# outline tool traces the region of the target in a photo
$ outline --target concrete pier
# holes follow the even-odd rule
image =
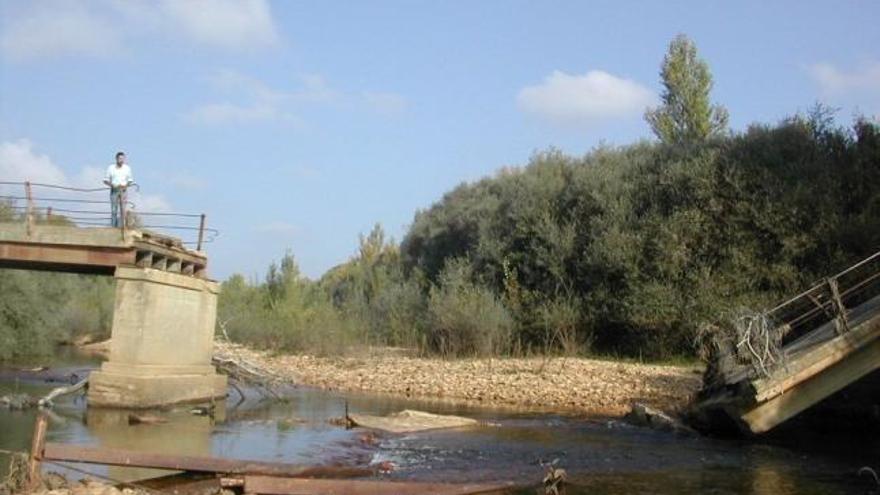
[[[144,408],[183,402],[203,401],[226,395],[226,377],[217,373],[211,364],[218,286],[216,282],[150,268],[118,267],[115,276],[117,285],[109,360],[103,364],[100,370],[91,374],[88,397],[90,406]]]
[[[187,248],[182,240],[146,229],[82,228],[72,224],[58,225],[32,222],[29,210],[27,222],[0,222],[0,268],[6,268],[114,276],[116,288],[110,359],[90,375],[88,397],[90,407],[148,408],[183,402],[205,401],[226,395],[227,377],[217,374],[211,363],[219,284],[207,278],[207,257],[204,252]],[[205,221],[203,216],[198,245],[200,245]]]

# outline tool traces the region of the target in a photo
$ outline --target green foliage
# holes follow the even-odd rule
[[[601,353],[662,358],[690,354],[695,329],[735,306],[763,307],[876,250],[880,240],[880,157],[878,125],[859,118],[851,129],[834,128],[827,109],[819,107],[806,116],[796,116],[776,126],[755,126],[741,134],[724,136],[685,150],[644,143],[618,148],[601,147],[581,158],[568,157],[554,150],[533,156],[527,167],[507,171],[471,184],[461,185],[428,210],[418,212],[401,246],[401,260],[407,273],[422,272],[432,286],[443,287],[440,269],[451,259],[467,260],[473,277],[498,296],[514,321],[515,348],[547,351],[592,348]]]
[[[357,254],[316,281],[303,277],[291,253],[269,267],[263,281],[248,281],[237,274],[223,283],[218,308],[218,327],[232,339],[267,349],[331,354],[362,346],[403,346],[451,357],[539,352],[573,354],[585,352],[664,359],[690,356],[697,329],[739,306],[760,309],[876,251],[880,245],[880,125],[860,117],[849,129],[834,126],[834,111],[822,106],[774,125],[754,125],[743,133],[727,133],[727,112],[709,102],[712,78],[691,41],[681,35],[672,42],[661,72],[664,83],[663,105],[646,115],[661,143],[638,142],[624,147],[602,146],[579,158],[552,149],[533,155],[525,167],[505,169],[491,177],[458,186],[429,208],[418,212],[400,245],[387,237],[379,224],[360,240]],[[43,351],[72,332],[109,333],[113,283],[72,276],[0,271],[0,359]],[[0,203],[0,220],[22,220],[9,203]]]
[[[513,321],[500,301],[491,290],[476,283],[472,279],[471,267],[467,261],[453,258],[449,260],[439,275],[437,285],[431,288],[428,300],[428,316],[427,341],[429,349],[447,356],[479,356],[505,354],[511,349]]]
[[[663,143],[675,145],[685,145],[701,143],[710,138],[723,134],[727,129],[728,113],[722,106],[710,104],[709,95],[712,88],[712,77],[707,63],[698,57],[695,43],[681,33],[670,43],[668,51],[663,61],[660,74],[664,87],[661,97],[662,103],[660,107],[647,111],[645,117],[655,134]]]
[[[98,339],[109,337],[112,320],[113,296],[113,285],[111,279],[64,274],[33,272],[5,269],[0,269],[0,347],[0,360],[51,353],[53,345],[86,334]]]
[[[232,340],[246,343],[265,349],[292,351],[303,351],[325,354],[338,353],[359,342],[357,331],[333,306],[327,294],[316,284],[302,277],[293,256],[288,253],[282,258],[280,265],[272,264],[263,283],[251,284],[239,275],[234,275],[222,284],[218,308],[218,325]]]

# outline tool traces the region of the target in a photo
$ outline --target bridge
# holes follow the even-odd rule
[[[735,331],[714,339],[712,350],[713,356],[704,380],[705,386],[695,410],[698,417],[713,424],[721,418],[731,420],[741,430],[750,434],[764,433],[816,405],[859,380],[880,367],[880,251],[835,275],[828,277],[804,292],[761,314],[740,316],[734,323]]]
[[[89,377],[89,406],[120,407],[151,407],[183,402],[208,400],[226,395],[226,376],[217,374],[211,363],[219,284],[207,278],[208,257],[202,247],[217,235],[216,230],[207,228],[205,215],[139,212],[128,202],[121,205],[125,220],[119,228],[110,227],[110,208],[107,189],[80,189],[55,185],[2,181],[0,185],[0,268],[22,269],[113,276],[116,281],[114,309],[109,359]],[[186,241],[167,232],[191,232],[195,237]]]

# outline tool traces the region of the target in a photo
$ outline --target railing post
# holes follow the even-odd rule
[[[126,191],[123,190],[120,194],[117,194],[117,198],[118,206],[117,210],[119,215],[121,233],[122,235],[122,240],[125,241],[126,226],[128,220],[127,216],[126,205]]]
[[[197,250],[201,252],[204,238],[204,232],[206,220],[206,216],[203,212],[200,217],[200,223],[198,235]]]
[[[33,202],[32,189],[30,181],[26,181],[25,183],[27,207],[26,208],[26,223],[27,233],[29,236],[32,234],[34,221],[33,212]]]
[[[829,278],[827,282],[829,286],[836,315],[835,324],[836,333],[839,335],[849,330],[849,325],[847,315],[847,310],[840,295],[836,278]]]

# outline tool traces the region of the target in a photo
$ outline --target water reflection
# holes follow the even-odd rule
[[[162,411],[158,410],[140,411],[132,411],[111,409],[89,408],[86,413],[86,423],[94,444],[101,447],[125,449],[152,453],[182,455],[207,456],[212,455],[212,435],[215,419],[222,422],[225,415],[224,402],[219,402],[216,408],[215,418],[191,414],[186,410]],[[118,467],[108,467],[107,474],[113,478],[127,481],[159,476],[170,472],[160,470],[140,468]],[[159,419],[166,422],[159,424],[132,424],[132,415]]]
[[[614,420],[591,420],[477,408],[435,401],[410,401],[378,396],[337,394],[299,388],[290,390],[286,402],[262,402],[251,400],[239,408],[226,410],[218,403],[214,418],[189,414],[190,406],[161,411],[138,411],[168,420],[161,424],[129,424],[129,411],[86,409],[82,403],[65,399],[58,403],[50,423],[48,441],[96,445],[161,453],[205,455],[317,465],[322,464],[367,465],[389,460],[398,467],[388,478],[430,481],[515,481],[529,487],[520,493],[534,493],[543,473],[541,462],[558,458],[574,482],[566,494],[697,493],[769,495],[863,493],[867,480],[857,478],[854,472],[880,448],[880,439],[864,438],[854,445],[838,438],[809,443],[809,447],[752,444],[678,436],[635,428]],[[367,442],[360,430],[347,430],[328,424],[328,419],[344,414],[346,399],[352,412],[384,414],[407,408],[475,417],[484,423],[473,428],[404,435],[381,435]],[[27,450],[35,413],[0,411],[0,449]],[[156,475],[152,470],[82,466],[89,470],[124,480]],[[39,396],[53,385],[0,382],[0,395],[13,388]],[[0,456],[0,475],[8,461]]]

